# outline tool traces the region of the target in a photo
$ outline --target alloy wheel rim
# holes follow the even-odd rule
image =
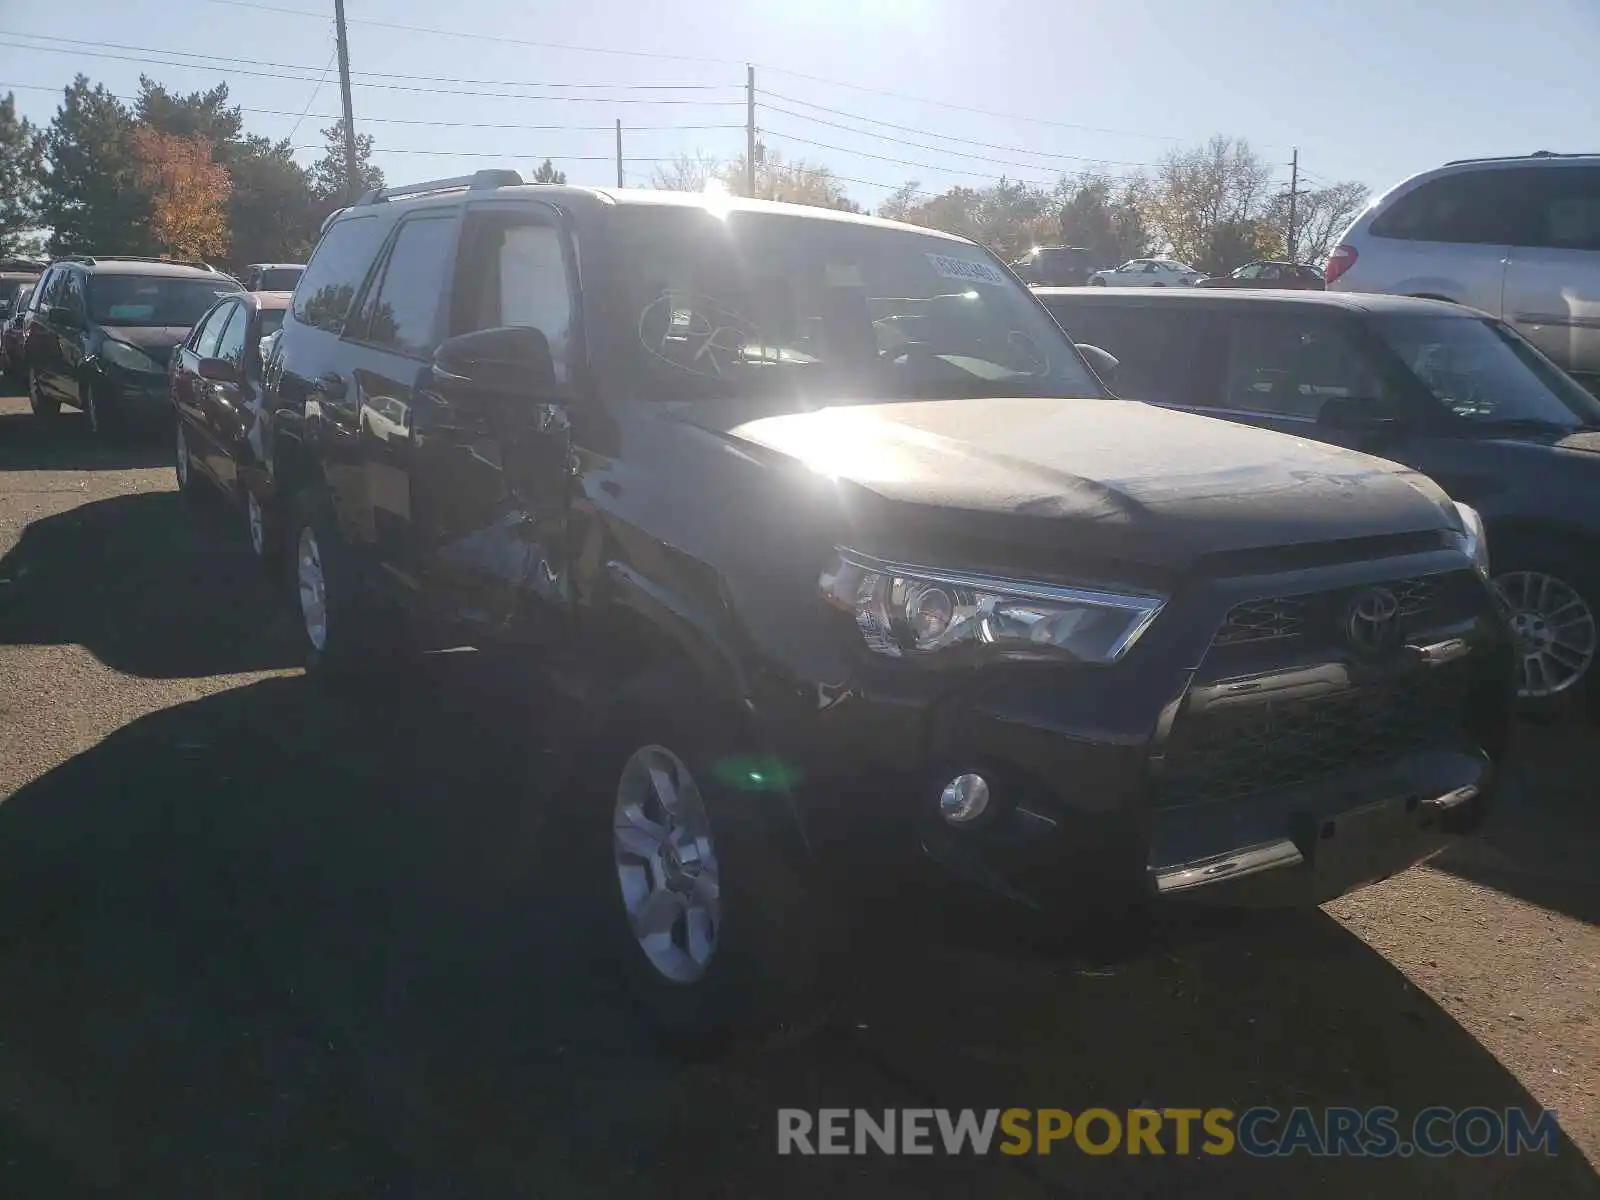
[[[666,747],[651,745],[637,749],[624,766],[617,790],[613,818],[614,861],[630,931],[652,967],[667,980],[681,984],[694,983],[709,967],[717,950],[722,924],[719,867],[709,821],[699,788],[682,760]]]
[[[327,609],[325,576],[321,561],[320,550],[313,529],[307,527],[301,530],[297,546],[297,580],[300,603],[306,635],[313,648],[319,652],[325,649],[327,637]]]
[[[1494,583],[1508,610],[1516,644],[1518,696],[1525,699],[1549,698],[1568,692],[1585,677],[1593,663],[1600,640],[1595,615],[1581,593],[1558,577],[1538,571],[1517,571],[1495,576]]]
[[[180,422],[177,426],[175,460],[177,477],[180,488],[187,487],[189,480],[189,456],[184,428]]]
[[[265,537],[264,516],[259,502],[252,492],[247,497],[247,514],[250,543],[254,553],[258,558],[265,555]]]

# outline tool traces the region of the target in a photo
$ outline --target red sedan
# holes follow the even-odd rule
[[[1323,272],[1316,267],[1280,260],[1260,260],[1243,265],[1228,275],[1206,278],[1195,286],[1210,288],[1253,288],[1295,290],[1325,290]]]

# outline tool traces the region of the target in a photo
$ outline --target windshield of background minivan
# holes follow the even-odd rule
[[[1033,299],[982,249],[953,240],[835,220],[741,211],[722,216],[697,208],[624,208],[613,213],[628,316],[634,327],[641,384],[669,398],[734,396],[776,390],[884,399],[1020,395],[1095,396],[1100,390],[1065,336]]]
[[[90,281],[88,291],[89,316],[94,323],[110,326],[192,326],[221,296],[240,290],[238,286],[221,281],[152,276],[122,275],[97,275]]]
[[[1458,416],[1478,423],[1532,422],[1567,428],[1600,423],[1600,403],[1520,336],[1499,321],[1461,317],[1385,316],[1375,322],[1384,339],[1436,398]]]

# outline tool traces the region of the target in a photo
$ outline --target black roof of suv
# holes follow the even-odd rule
[[[1110,397],[1038,300],[992,254],[963,239],[868,217],[719,196],[524,185],[509,171],[374,193],[328,222],[266,361],[261,460],[239,470],[293,565],[308,668],[359,671],[437,628],[525,664],[570,745],[569,817],[618,954],[655,1019],[684,1035],[802,997],[812,952],[834,890],[813,888],[812,862],[840,844],[865,851],[853,883],[880,887],[930,861],[960,885],[1069,910],[1250,886],[1311,902],[1412,860],[1481,812],[1509,713],[1507,631],[1480,573],[1476,520],[1425,479],[1369,456]]]

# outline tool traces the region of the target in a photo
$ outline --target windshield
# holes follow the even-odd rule
[[[636,325],[635,355],[642,387],[666,398],[725,397],[776,391],[880,399],[1022,395],[1095,396],[1100,389],[1056,324],[992,258],[974,246],[935,236],[829,219],[741,211],[720,217],[700,208],[623,208],[613,213],[628,318]]]
[[[257,291],[293,291],[303,272],[304,267],[285,267],[262,270]]]
[[[1457,417],[1480,423],[1528,422],[1569,429],[1600,422],[1600,403],[1501,321],[1453,316],[1381,316],[1376,323],[1381,335],[1431,393]]]
[[[97,275],[89,284],[88,302],[90,319],[95,323],[108,326],[192,326],[222,296],[241,289],[232,281],[133,275]]]

